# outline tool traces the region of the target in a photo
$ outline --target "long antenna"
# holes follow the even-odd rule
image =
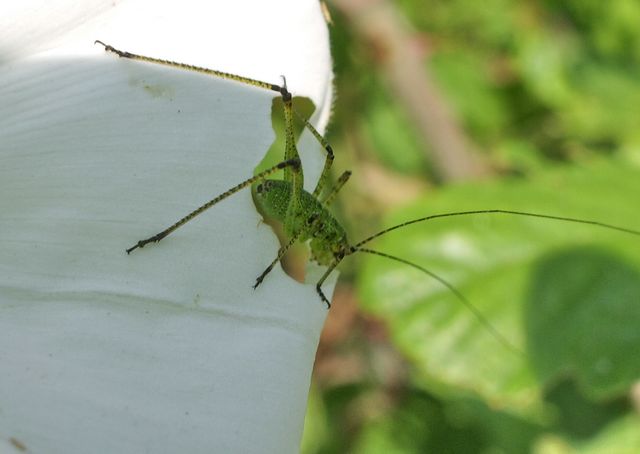
[[[400,228],[413,224],[435,219],[458,216],[462,216],[484,214],[502,214],[523,216],[570,222],[591,225],[618,231],[634,235],[640,236],[640,231],[624,227],[617,226],[593,220],[588,220],[568,217],[548,215],[535,213],[500,209],[491,209],[489,210],[478,210],[455,212],[445,213],[432,215],[408,221],[402,223],[385,229],[361,241],[354,246],[358,250],[361,246],[385,234]]]
[[[354,250],[383,257],[405,264],[421,271],[436,280],[448,289],[471,311],[479,322],[503,345],[514,352],[520,355],[525,355],[522,351],[515,346],[497,330],[493,326],[479,310],[454,286],[443,278],[431,271],[421,266],[404,259],[388,254],[374,250],[365,248],[358,248]]]

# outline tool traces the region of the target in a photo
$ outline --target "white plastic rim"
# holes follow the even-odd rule
[[[249,177],[273,140],[270,111],[275,93],[180,70],[121,59],[93,43],[96,38],[127,51],[226,71],[276,83],[285,75],[292,94],[309,97],[318,108],[311,121],[323,130],[331,105],[331,69],[327,29],[317,0],[153,1],[32,1],[3,3],[0,7],[0,450],[56,453],[93,452],[196,452],[289,453],[299,449],[310,376],[319,334],[327,312],[312,284],[297,284],[277,266],[256,291],[252,282],[275,256],[278,244],[270,230],[260,224],[248,189],[226,200],[161,242],[127,256],[125,248],[159,231],[202,203]],[[324,158],[322,150],[307,138],[300,142],[306,181],[313,181]],[[331,296],[331,282],[323,290]]]

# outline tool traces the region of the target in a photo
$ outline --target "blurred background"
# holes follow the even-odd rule
[[[482,316],[478,316],[449,289],[416,268],[361,252],[345,260],[316,360],[302,449],[303,453],[640,453],[640,237],[588,225],[505,215],[479,215],[439,219],[400,229],[369,243],[367,247],[414,262],[453,284]],[[354,243],[390,225],[436,213],[499,208],[596,220],[640,230],[640,3],[636,0],[327,0],[336,78],[336,100],[328,137],[336,154],[333,178],[349,168],[354,174],[335,202],[335,211]]]

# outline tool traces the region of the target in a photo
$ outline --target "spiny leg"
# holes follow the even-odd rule
[[[104,46],[105,51],[114,53],[120,57],[150,63],[193,71],[251,85],[280,93],[285,104],[285,128],[286,132],[285,159],[291,159],[296,157],[298,153],[295,147],[295,141],[293,135],[293,113],[295,113],[327,152],[327,158],[313,195],[317,197],[327,179],[329,170],[333,161],[333,150],[324,137],[297,111],[293,109],[291,94],[287,88],[287,83],[284,77],[282,86],[226,72],[178,62],[136,54],[118,49],[97,39],[95,43]],[[286,175],[284,180],[293,181],[292,175]]]
[[[286,80],[283,75],[283,85],[285,94],[282,95],[284,108],[285,124],[285,158],[288,159],[299,156],[294,137],[293,118],[294,113],[302,122],[305,126],[325,149],[327,153],[327,155],[323,169],[312,195],[316,198],[319,196],[328,178],[329,172],[334,159],[334,154],[330,145],[318,131],[310,124],[308,120],[298,113],[293,107],[291,96],[286,88]],[[285,170],[284,181],[291,182],[291,192],[284,224],[285,232],[291,235],[293,232],[296,214],[301,211],[300,200],[304,184],[303,172],[296,172],[296,169],[290,169],[289,171]]]
[[[258,181],[266,179],[269,176],[279,170],[292,167],[296,168],[300,168],[300,160],[296,158],[284,161],[254,176],[231,188],[193,211],[166,229],[155,235],[146,239],[138,241],[135,245],[126,250],[127,254],[138,248],[143,248],[147,243],[158,242],[174,231],[200,214],[219,202]]]
[[[284,174],[284,181],[290,183],[290,195],[283,224],[285,235],[292,236],[295,231],[295,220],[297,215],[301,210],[301,195],[303,191],[304,179],[302,169],[285,169]],[[285,159],[299,158],[299,156],[295,141],[293,122],[293,111],[292,98],[287,90],[287,95],[282,97],[283,101],[285,128]],[[286,80],[283,75],[283,82],[286,91]]]
[[[338,193],[344,185],[349,179],[351,175],[351,171],[345,171],[339,178],[336,184],[327,195],[325,199],[321,203],[327,208],[335,199]]]
[[[295,113],[305,126],[312,134],[316,139],[324,148],[327,154],[325,161],[324,166],[317,183],[312,195],[316,198],[318,198],[327,181],[334,158],[334,154],[332,148],[325,138],[310,124],[308,120],[295,110]]]
[[[120,57],[129,59],[168,66],[182,69],[201,73],[235,81],[262,88],[277,92],[285,96],[284,93],[288,93],[285,87],[230,73],[196,66],[172,61],[145,56],[117,49],[97,39],[94,43],[104,45],[105,51],[114,53]]]
[[[335,261],[329,266],[323,275],[316,284],[316,290],[322,301],[327,304],[328,310],[331,306],[331,303],[324,294],[321,287],[322,285],[331,273],[338,265],[341,261],[343,257],[336,257]]]
[[[104,46],[105,50],[115,54],[122,58],[140,61],[172,67],[201,73],[235,81],[266,89],[280,93],[285,102],[291,101],[292,97],[288,91],[284,77],[282,86],[226,72],[168,60],[145,56],[125,51],[120,50],[100,40],[96,40],[95,43]],[[301,115],[296,110],[291,109],[301,120],[305,126],[323,146],[327,152],[327,161],[321,174],[325,176],[331,166],[334,156],[331,147],[318,131]],[[325,179],[321,178],[318,183],[319,185]],[[318,195],[314,190],[314,195]]]
[[[290,247],[296,242],[300,235],[301,231],[300,231],[291,238],[287,244],[279,248],[277,256],[261,274],[256,280],[255,284],[253,286],[254,290],[259,286],[267,275],[271,272],[274,267],[284,256]]]
[[[289,113],[291,118],[293,112],[301,119],[305,126],[321,144],[327,152],[327,158],[321,175],[313,194],[317,197],[326,180],[334,155],[330,145],[309,122],[292,107],[292,94],[288,91],[284,77],[282,86],[226,72],[168,60],[145,56],[125,51],[120,50],[100,40],[96,40],[95,43],[104,46],[105,51],[113,53],[123,58],[167,66],[196,72],[225,79],[231,80],[280,93],[285,104],[289,104]],[[286,126],[288,136],[285,140],[289,140],[289,155],[287,155],[287,146],[285,146],[285,159],[291,159],[297,156],[297,150],[295,150],[295,143],[293,137],[293,130],[292,117],[288,122],[285,116],[285,125],[290,124],[290,127]]]

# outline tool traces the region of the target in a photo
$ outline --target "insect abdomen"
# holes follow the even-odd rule
[[[294,211],[294,232],[299,233],[299,241],[311,240],[310,245],[312,258],[322,265],[328,265],[333,262],[334,258],[344,252],[348,245],[345,231],[333,216],[312,194],[303,190],[300,196],[300,207]],[[281,180],[265,180],[264,182],[255,186],[256,199],[259,210],[266,216],[282,223],[286,220],[287,211],[291,195],[291,183]]]

